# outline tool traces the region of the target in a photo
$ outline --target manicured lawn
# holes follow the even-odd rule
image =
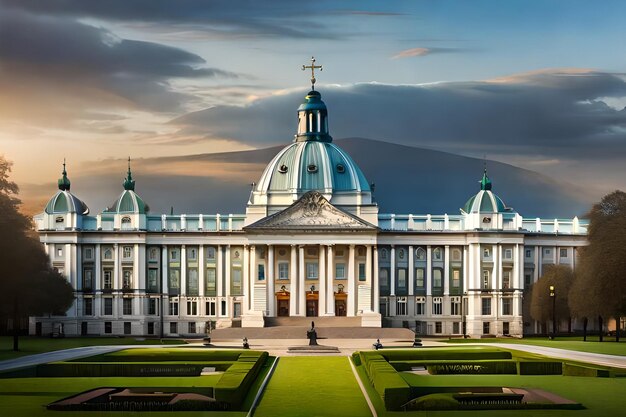
[[[255,413],[255,417],[337,416],[346,417],[355,416],[367,416],[371,414],[346,357],[281,357],[257,409]]]
[[[199,387],[215,385],[220,376],[215,375],[195,377],[177,377],[149,378],[143,377],[129,378],[22,378],[0,379],[0,416],[24,417],[76,415],[87,415],[96,417],[117,416],[145,416],[149,415],[168,416],[178,415],[182,413],[166,412],[144,413],[114,412],[79,412],[65,413],[57,411],[49,411],[45,409],[45,405],[68,396],[97,387],[116,387],[120,386],[133,387],[167,387],[190,386]],[[240,417],[245,416],[246,412],[210,412],[211,417]],[[206,416],[206,412],[184,412],[185,416],[193,417]]]
[[[133,345],[156,344],[184,344],[184,341],[177,339],[151,339],[139,340],[135,338],[103,337],[104,338],[84,337],[55,339],[31,336],[24,336],[20,337],[19,342],[20,351],[16,352],[12,351],[13,341],[12,337],[6,336],[0,336],[0,360],[6,360],[28,355],[59,350],[88,346],[109,345]]]
[[[617,344],[613,338],[605,337],[603,342],[599,342],[597,336],[592,337],[588,337],[586,342],[582,341],[582,337],[558,337],[554,340],[550,340],[546,338],[525,338],[521,339],[511,338],[468,339],[453,339],[444,341],[453,344],[476,343],[500,343],[523,344],[571,350],[585,352],[623,356],[626,356],[626,338],[624,338]]]

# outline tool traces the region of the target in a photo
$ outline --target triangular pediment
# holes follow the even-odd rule
[[[334,206],[320,193],[316,191],[310,191],[305,194],[298,200],[290,206],[279,212],[264,218],[244,228],[248,230],[294,230],[376,230],[377,227],[357,217]]]

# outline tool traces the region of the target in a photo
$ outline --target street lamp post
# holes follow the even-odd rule
[[[551,285],[549,288],[550,293],[549,294],[552,300],[552,335],[551,339],[554,339],[556,335],[556,317],[555,313],[556,301],[556,293],[555,286]]]

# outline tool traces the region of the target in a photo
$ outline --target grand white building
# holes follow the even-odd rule
[[[530,319],[522,316],[522,290],[538,279],[547,264],[566,264],[575,268],[578,248],[586,244],[586,220],[524,218],[495,195],[485,169],[478,192],[467,190],[470,196],[458,215],[404,214],[380,213],[365,175],[347,153],[333,143],[328,128],[328,113],[319,91],[309,91],[298,111],[299,122],[295,139],[274,157],[253,189],[244,214],[153,214],[136,192],[129,165],[122,192],[113,205],[97,215],[91,215],[85,203],[71,193],[65,166],[58,190],[35,220],[40,237],[54,267],[65,274],[75,289],[76,300],[65,316],[30,318],[30,332],[37,335],[57,331],[61,324],[65,334],[187,336],[205,333],[208,323],[218,326],[264,326],[267,318],[284,316],[353,318],[349,321],[364,326],[408,326],[428,335],[517,335],[536,331]]]

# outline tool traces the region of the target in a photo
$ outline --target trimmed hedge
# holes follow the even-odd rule
[[[595,368],[590,366],[586,366],[564,363],[563,366],[563,376],[572,376],[595,377],[605,377],[603,378],[611,377],[611,372],[607,369]]]
[[[248,351],[238,350],[219,350],[188,348],[174,348],[170,349],[156,348],[135,348],[73,360],[70,362],[177,362],[181,361],[185,362],[194,361],[212,362],[227,361],[237,361],[242,354]]]
[[[220,378],[214,389],[214,394],[217,401],[229,404],[229,410],[239,410],[241,407],[250,388],[260,372],[262,367],[269,355],[267,352],[246,351],[240,355],[239,360],[232,365],[228,369]]]
[[[519,361],[519,375],[562,375],[562,362],[536,361]]]
[[[417,360],[415,361],[390,361],[389,363],[398,371],[410,371],[412,368],[420,366],[426,367],[431,366],[452,364],[457,365],[480,365],[485,367],[484,372],[466,372],[469,373],[490,373],[494,374],[501,373],[508,373],[513,374],[517,373],[517,361],[511,360],[456,360],[452,361],[444,360]],[[493,367],[501,366],[496,364],[511,364],[509,365],[500,365],[506,367],[512,366],[512,371],[489,371],[496,368]]]
[[[36,377],[139,377],[143,376],[150,377],[162,377],[199,376],[205,367],[215,367],[217,371],[225,371],[236,362],[202,363],[184,363],[186,362],[170,363],[157,362],[155,363],[143,362],[131,363],[127,362],[117,363],[106,362],[102,363],[95,362],[84,362],[80,363],[72,362],[57,362],[39,365],[36,368]]]
[[[402,350],[385,350],[376,352],[383,356],[387,361],[436,360],[497,360],[512,359],[512,353],[508,351],[490,348],[478,349],[459,349],[423,348],[422,349]],[[372,354],[375,352],[368,352]]]
[[[410,387],[406,382],[387,361],[382,355],[370,354],[365,354],[361,353],[361,362],[364,366],[369,379],[373,386],[384,402],[386,410],[390,411],[395,410],[399,410],[410,398]]]
[[[428,372],[433,375],[460,374],[517,374],[517,363],[514,361],[504,361],[500,362],[490,361],[477,361],[473,363],[453,362],[437,364],[431,364],[427,365]]]

